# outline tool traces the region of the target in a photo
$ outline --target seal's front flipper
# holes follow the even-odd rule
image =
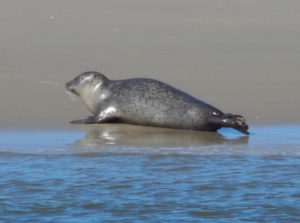
[[[215,124],[219,125],[221,127],[230,127],[235,129],[247,135],[249,135],[248,128],[245,118],[239,115],[228,114],[224,114],[220,116],[215,116],[210,118],[209,122]]]
[[[117,109],[114,107],[110,106],[102,110],[97,116],[96,119],[97,119],[97,123],[110,123],[121,122],[121,121],[118,115]]]
[[[91,124],[108,123],[120,123],[121,121],[120,119],[116,117],[111,114],[104,114],[107,116],[101,115],[103,116],[91,116],[86,119],[75,120],[70,122],[70,123],[75,125],[84,124]]]
[[[97,119],[95,117],[91,116],[92,117],[89,117],[86,119],[75,120],[70,122],[72,124],[78,125],[79,124],[95,124],[97,123]]]

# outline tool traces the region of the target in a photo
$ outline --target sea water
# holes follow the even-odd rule
[[[300,126],[257,126],[251,129],[251,136],[244,136],[232,130],[223,129],[218,133],[211,133],[130,126],[128,125],[108,124],[94,127],[65,130],[26,129],[18,130],[2,130],[0,134],[0,222],[180,222],[300,222]]]

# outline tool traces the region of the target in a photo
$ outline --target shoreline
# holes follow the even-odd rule
[[[151,154],[208,155],[237,155],[248,156],[257,155],[261,156],[282,155],[300,156],[300,140],[297,133],[300,131],[300,125],[264,126],[256,126],[249,136],[245,136],[232,129],[226,128],[222,129],[218,132],[209,132],[171,129],[150,127],[143,127],[124,124],[104,124],[100,125],[68,129],[6,129],[0,128],[0,155],[9,153],[18,154],[79,154]]]

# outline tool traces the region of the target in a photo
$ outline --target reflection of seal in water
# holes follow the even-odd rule
[[[173,128],[200,130],[211,131],[215,131],[222,127],[231,127],[248,135],[248,127],[243,117],[239,115],[225,114],[219,110],[173,87],[159,81],[150,79],[138,78],[122,80],[109,80],[103,75],[97,72],[85,72],[66,84],[66,89],[79,96],[87,107],[94,115],[86,119],[73,121],[70,123],[77,124],[88,124],[118,121],[132,124]]]
[[[85,137],[76,142],[81,145],[123,145],[128,148],[145,147],[150,147],[151,149],[157,146],[159,148],[185,148],[191,152],[193,147],[197,149],[213,145],[217,145],[223,148],[231,148],[235,145],[244,145],[248,143],[249,136],[241,136],[228,138],[218,133],[193,131],[178,129],[172,129],[133,125],[123,124],[104,124],[100,125],[85,125],[83,129],[88,132]],[[128,145],[132,145],[134,147],[128,147]]]

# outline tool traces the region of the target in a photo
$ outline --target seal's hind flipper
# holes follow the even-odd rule
[[[210,122],[216,124],[217,124],[221,127],[230,127],[235,129],[247,135],[249,135],[248,128],[245,118],[240,115],[226,114],[216,117],[218,116],[216,116],[210,119]]]
[[[224,127],[231,127],[247,135],[249,135],[248,128],[248,126],[246,122],[245,118],[239,115],[225,114],[222,118],[222,122]]]

